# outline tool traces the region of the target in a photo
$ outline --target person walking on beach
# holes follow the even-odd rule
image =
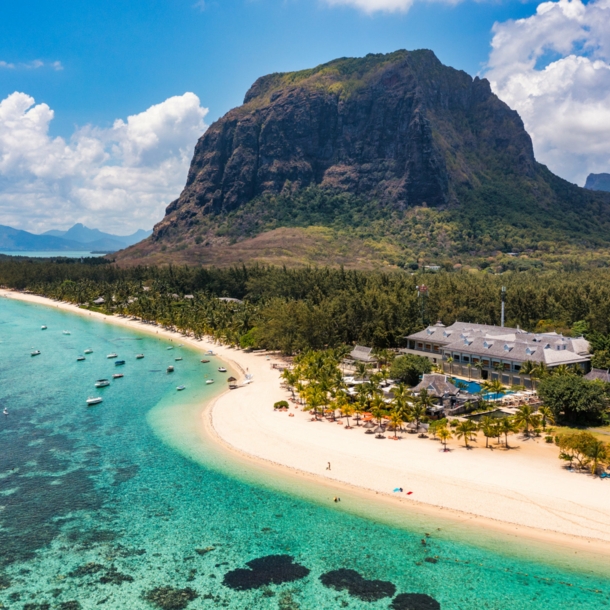
[[[331,464],[329,461],[326,469],[327,470],[329,470],[330,472],[331,468]]]

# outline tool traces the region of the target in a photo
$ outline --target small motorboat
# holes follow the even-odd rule
[[[214,382],[214,380],[212,379],[208,379],[207,381],[206,379],[206,384],[213,384]]]
[[[70,331],[64,330],[63,329],[62,334],[66,335],[70,335],[71,333]]]
[[[88,348],[84,350],[85,355],[86,354],[90,354],[93,353],[93,350],[90,348]]]
[[[125,364],[125,360],[118,360],[114,362],[115,366],[120,366]]]
[[[144,358],[144,354],[137,354],[136,357],[136,359],[140,359]]]
[[[211,361],[208,359],[203,359],[202,358],[201,363],[208,363]]]
[[[100,388],[104,387],[109,386],[110,382],[106,379],[100,379],[95,382],[95,387]]]
[[[120,373],[116,374],[113,374],[113,379],[123,378],[124,376],[124,374]]]
[[[83,356],[79,356],[78,358],[77,356],[77,361],[84,361],[87,359]]]
[[[112,354],[108,354],[107,357],[109,359],[118,357],[118,354],[114,353],[110,353]]]
[[[36,356],[41,354],[40,350],[35,350],[31,352],[31,356]]]
[[[87,405],[90,406],[95,405],[101,403],[103,399],[100,397],[89,397],[86,401]]]
[[[169,350],[173,350],[175,348],[172,346],[170,346],[165,349]]]
[[[178,357],[174,359],[176,360],[174,361],[182,361],[182,357]]]
[[[185,389],[186,386],[182,385],[176,387],[177,391],[181,391]]]
[[[46,325],[42,325],[41,328],[41,330],[46,330],[47,328],[47,326]]]
[[[225,373],[227,372],[227,369],[223,367],[219,367],[218,370],[218,372]]]
[[[170,365],[170,366],[167,367],[167,373],[175,372],[174,371],[174,367]]]

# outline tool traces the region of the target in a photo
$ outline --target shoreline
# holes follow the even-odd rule
[[[548,556],[549,545],[565,559],[592,559],[592,565],[600,558],[609,557],[610,526],[610,509],[598,511],[595,506],[584,506],[587,510],[595,512],[598,531],[588,530],[592,535],[583,535],[579,522],[571,524],[577,532],[558,530],[557,524],[574,516],[565,513],[565,507],[550,507],[551,511],[564,512],[564,516],[555,518],[555,528],[533,527],[519,514],[504,508],[506,519],[489,517],[481,505],[480,512],[456,509],[449,501],[445,505],[422,501],[415,481],[415,498],[396,497],[381,475],[372,481],[362,454],[355,455],[364,444],[374,453],[383,446],[382,457],[389,451],[401,450],[404,458],[405,446],[428,448],[433,444],[428,440],[407,438],[395,443],[384,443],[324,422],[309,422],[307,415],[291,406],[292,419],[285,414],[273,413],[272,403],[286,397],[287,392],[279,387],[279,371],[270,368],[270,356],[259,352],[248,354],[204,339],[200,340],[130,319],[83,310],[72,304],[0,288],[0,296],[60,309],[113,324],[182,342],[202,352],[212,349],[216,356],[244,375],[246,371],[254,372],[254,383],[232,391],[225,389],[198,409],[199,435],[211,440],[251,477],[258,473],[260,482],[280,491],[286,491],[314,501],[329,502],[338,509],[376,520],[380,510],[384,511],[381,520],[399,527],[411,526],[414,517],[428,523],[439,519],[445,532],[454,529],[464,539],[474,532],[494,533],[495,539],[488,541],[490,549],[498,543],[498,537],[517,552],[528,542],[534,557]],[[497,501],[506,490],[496,484],[494,489],[468,489],[469,479],[459,481],[465,494],[483,494]],[[600,494],[607,507],[610,496],[604,481],[586,481],[599,485]],[[328,460],[337,465],[329,474],[322,470]],[[356,473],[340,467],[347,457]],[[332,497],[342,495],[343,504],[332,504]],[[520,499],[526,506],[536,501],[526,498]],[[515,503],[514,498],[504,498],[504,502]],[[322,451],[333,454],[330,461]],[[481,460],[490,460],[490,455],[481,456]],[[417,482],[411,471],[408,477]],[[440,480],[438,487],[442,489],[444,481]],[[373,458],[373,471],[378,466]],[[581,479],[579,474],[566,474]],[[580,515],[580,523],[588,518]],[[558,462],[555,470],[562,471]]]

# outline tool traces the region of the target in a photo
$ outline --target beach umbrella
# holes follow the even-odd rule
[[[372,420],[368,420],[363,426],[365,428],[370,429],[375,427],[375,425],[373,421]]]
[[[236,378],[232,376],[227,379],[227,382],[232,382],[236,381]]]

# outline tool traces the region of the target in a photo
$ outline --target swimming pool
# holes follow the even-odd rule
[[[449,380],[457,387],[460,388],[463,392],[467,392],[471,394],[477,394],[481,392],[482,386],[478,383],[474,381],[468,381],[454,378],[450,376]],[[495,393],[491,393],[483,394],[483,397],[488,400],[495,400],[501,397],[506,395],[513,394],[513,391],[508,390],[500,394]]]

